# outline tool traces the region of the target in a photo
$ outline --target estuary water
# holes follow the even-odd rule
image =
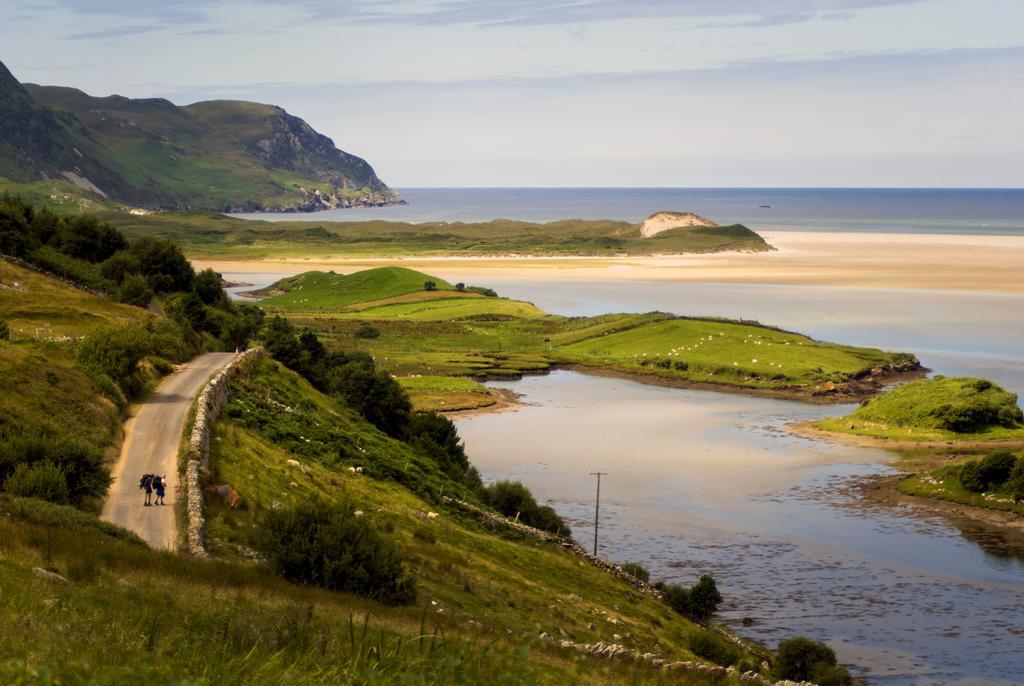
[[[723,224],[742,223],[753,229],[1024,235],[1024,189],[852,189],[702,188],[406,188],[398,190],[409,204],[380,208],[350,208],[307,214],[270,213],[242,214],[237,216],[262,220],[351,221],[375,219],[411,222],[446,221],[478,222],[502,218],[539,222],[567,219],[607,219],[636,222],[658,210],[692,211]]]
[[[519,478],[570,520],[578,540],[592,541],[593,480],[588,471],[608,471],[602,483],[601,554],[617,561],[641,561],[658,577],[690,583],[704,571],[716,575],[728,600],[722,618],[744,635],[771,643],[798,633],[828,640],[869,684],[1024,684],[1024,543],[974,523],[909,509],[864,505],[855,489],[866,478],[894,473],[889,452],[796,437],[784,425],[851,411],[852,406],[821,407],[788,401],[648,386],[629,381],[560,372],[493,385],[522,394],[523,406],[510,412],[462,417],[456,421],[471,458],[487,479]],[[653,310],[756,319],[825,339],[914,352],[935,372],[986,376],[1024,395],[1024,297],[999,294],[760,285],[525,280],[495,277],[487,281],[503,295],[531,300],[544,309],[566,315]]]

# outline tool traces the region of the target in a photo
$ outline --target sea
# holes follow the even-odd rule
[[[330,210],[309,214],[279,213],[238,214],[233,216],[267,220],[347,221],[378,220],[413,222],[481,222],[501,218],[544,223],[562,219],[608,219],[638,223],[655,211],[692,211],[723,225],[741,223],[753,229],[772,230],[1024,235],[1024,189],[696,188],[406,188],[397,190],[408,205]]]

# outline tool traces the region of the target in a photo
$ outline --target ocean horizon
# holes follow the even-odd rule
[[[540,222],[574,219],[639,222],[655,211],[692,211],[721,224],[741,223],[755,230],[994,235],[1024,235],[1024,189],[820,188],[439,188],[409,187],[396,189],[408,204],[387,207],[338,209],[306,214],[286,213],[246,213],[231,216],[274,221],[358,221],[377,220],[411,222],[483,222],[501,219]]]

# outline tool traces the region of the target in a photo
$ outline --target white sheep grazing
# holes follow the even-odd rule
[[[362,510],[355,510],[354,513],[353,513],[355,517],[362,517],[364,513]]]
[[[438,513],[432,511],[427,513],[427,519],[430,520],[436,519],[439,517]]]
[[[355,466],[355,472],[360,474],[363,473],[363,469],[361,466],[357,466],[356,468]]]
[[[301,466],[299,461],[292,459],[288,459],[287,462],[288,466],[299,467]]]
[[[348,469],[349,472],[355,474],[356,472],[356,468],[352,466],[348,467]]]

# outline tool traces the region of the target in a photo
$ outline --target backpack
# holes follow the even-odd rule
[[[153,475],[149,474],[144,474],[140,480],[139,486],[140,490],[143,489],[152,484]]]

